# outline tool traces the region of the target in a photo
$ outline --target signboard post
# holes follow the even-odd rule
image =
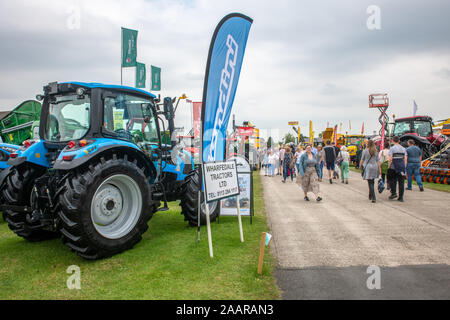
[[[222,200],[223,199],[235,196],[239,197],[240,192],[239,187],[236,161],[227,161],[223,162],[213,162],[203,163],[203,169],[204,189],[206,204],[206,219],[210,253],[210,257],[213,258],[213,253],[209,211],[209,203]],[[238,211],[239,223],[239,227],[241,236],[241,240],[243,243],[243,234],[240,214]]]
[[[239,195],[236,196],[237,201],[237,205],[238,219],[240,235],[240,238],[241,242],[244,242],[243,231],[242,225],[242,221],[240,211],[240,204]]]

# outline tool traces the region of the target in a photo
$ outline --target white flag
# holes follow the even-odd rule
[[[415,117],[418,109],[418,107],[416,103],[414,99],[413,114]]]

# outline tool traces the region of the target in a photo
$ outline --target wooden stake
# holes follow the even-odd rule
[[[266,234],[267,233],[263,232],[261,237],[260,246],[260,251],[258,269],[258,274],[262,274],[262,271],[264,258],[265,244]]]

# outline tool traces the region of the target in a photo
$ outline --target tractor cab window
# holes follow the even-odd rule
[[[111,97],[106,97],[104,101],[104,126],[107,134],[112,134],[121,139],[127,140],[136,144],[140,147],[147,149],[149,144],[158,144],[159,138],[153,110],[154,104],[152,100],[147,100],[143,98],[125,94],[118,94],[117,96]]]
[[[90,117],[90,97],[87,95],[82,96],[74,95],[61,95],[57,96],[51,96],[47,101],[49,108],[48,116],[45,127],[45,139],[54,142],[67,142],[67,141],[80,139],[85,136],[89,129]]]
[[[393,135],[396,136],[401,136],[407,133],[410,133],[411,131],[411,126],[409,121],[404,121],[402,122],[396,122],[395,125]]]
[[[432,134],[432,130],[431,123],[427,121],[423,121],[417,120],[415,121],[414,122],[414,132],[416,132],[419,136],[426,137]]]

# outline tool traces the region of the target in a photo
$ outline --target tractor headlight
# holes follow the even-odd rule
[[[76,94],[79,96],[84,96],[85,92],[86,91],[82,88],[77,88],[76,90]]]

